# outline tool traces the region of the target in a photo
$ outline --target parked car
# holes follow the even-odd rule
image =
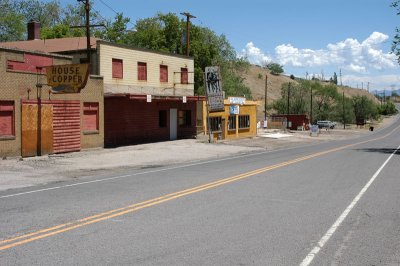
[[[332,129],[336,126],[336,122],[331,121],[327,120],[323,120],[321,121],[317,121],[317,124],[319,128],[328,128]]]

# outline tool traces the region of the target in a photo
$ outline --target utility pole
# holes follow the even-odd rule
[[[310,108],[310,123],[312,126],[313,120],[313,92],[312,87],[310,87],[311,89],[311,93]]]
[[[343,86],[342,81],[342,73],[341,68],[339,73],[340,75],[340,82],[341,86]]]
[[[290,103],[290,93],[291,83],[289,82],[288,86],[288,90],[287,97],[288,95],[287,99],[288,97],[287,102],[287,129],[289,126],[289,119]]]
[[[343,107],[343,129],[347,128],[344,126],[346,126],[345,123],[346,123],[345,116],[345,103],[344,88],[343,90],[343,94],[342,98],[343,102],[342,109]]]
[[[79,2],[83,2],[85,5],[85,25],[83,26],[72,26],[69,28],[86,28],[86,32],[87,48],[87,62],[90,66],[91,60],[91,53],[90,34],[90,28],[93,27],[105,27],[105,25],[104,24],[96,25],[90,25],[90,0],[76,0]]]
[[[368,94],[370,92],[369,89],[370,82],[367,82],[367,88]]]
[[[192,18],[196,18],[196,17],[187,12],[180,13],[180,14],[186,16],[186,56],[189,56],[190,50],[190,19]]]
[[[265,79],[266,79],[265,82],[265,92],[264,107],[264,124],[267,119],[267,94],[268,78],[266,74]]]

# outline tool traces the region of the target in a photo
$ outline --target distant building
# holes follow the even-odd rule
[[[195,137],[197,120],[196,115],[197,106],[202,107],[198,102],[198,98],[194,96],[194,60],[190,57],[135,48],[124,45],[114,44],[91,37],[91,73],[104,77],[104,94],[105,146],[115,146],[147,142],[178,139]],[[27,41],[0,43],[0,47],[5,47],[68,55],[72,57],[72,63],[82,63],[87,61],[86,38],[82,37],[40,40],[40,26],[35,22],[30,22]]]

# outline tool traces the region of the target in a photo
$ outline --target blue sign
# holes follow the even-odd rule
[[[240,111],[240,107],[236,105],[234,106],[231,105],[230,108],[230,114],[233,115],[238,115]]]

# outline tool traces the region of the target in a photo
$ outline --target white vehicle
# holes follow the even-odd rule
[[[321,121],[317,121],[317,124],[319,128],[328,128],[332,129],[336,126],[336,122],[333,122],[328,120],[325,120]]]

